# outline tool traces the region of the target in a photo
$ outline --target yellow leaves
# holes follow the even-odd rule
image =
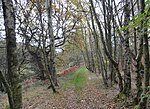
[[[66,11],[66,18],[70,18],[68,17],[72,16],[72,14],[69,10],[67,13]]]
[[[31,1],[33,3],[37,3],[37,2],[41,3],[45,3],[45,0],[28,0]]]
[[[83,34],[78,33],[77,34],[74,38],[74,40],[76,43],[80,48],[81,49],[82,49],[84,45],[83,42],[82,36],[81,35]]]
[[[69,43],[66,45],[70,45],[68,46],[73,49],[78,49],[82,50],[84,48],[84,44],[82,34],[80,30],[76,30],[76,32],[73,32],[75,33],[71,35],[68,40]]]
[[[28,0],[31,1],[33,3],[34,3],[38,0]]]
[[[78,6],[79,4],[79,0],[70,0],[74,5]]]
[[[54,4],[53,3],[52,7],[56,12],[60,12],[61,10]]]

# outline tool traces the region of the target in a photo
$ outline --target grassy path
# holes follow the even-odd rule
[[[113,88],[109,89],[105,89],[101,78],[99,78],[94,74],[89,73],[87,69],[84,67],[82,67],[78,69],[78,70],[63,77],[58,78],[61,84],[60,83],[61,87],[58,89],[57,90],[61,93],[59,94],[53,94],[51,90],[47,90],[47,86],[41,85],[38,86],[31,90],[29,90],[23,94],[23,109],[120,109],[115,103],[114,105],[113,99],[117,92],[117,90]],[[4,105],[0,105],[1,106],[0,109],[6,109],[2,107],[6,107]],[[4,102],[5,100],[5,104],[7,104],[6,101],[8,100],[4,99],[3,100]],[[0,97],[0,101],[2,100]]]
[[[73,84],[71,85],[74,85],[76,89],[79,89],[85,86],[87,82],[87,74],[88,70],[84,67],[82,67],[75,72],[74,73],[72,76],[72,80],[69,82]]]
[[[84,87],[87,83],[88,79],[87,75],[88,71],[85,67],[83,67],[79,68],[79,69],[68,76],[66,77],[67,79],[64,84],[63,87],[66,88],[75,87],[75,89],[79,90]]]

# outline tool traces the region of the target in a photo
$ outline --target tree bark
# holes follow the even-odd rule
[[[55,85],[58,86],[56,74],[55,63],[55,40],[53,32],[52,19],[52,0],[47,0],[46,4],[47,2],[47,11],[48,17],[47,15],[48,19],[48,33],[50,41],[50,64],[49,68],[50,66],[49,70],[51,74],[52,78],[52,80],[53,80]]]
[[[91,9],[92,9],[94,17],[95,17],[96,23],[97,23],[100,34],[100,36],[104,49],[104,51],[109,60],[113,65],[113,66],[117,72],[119,83],[120,92],[124,91],[123,90],[123,86],[121,73],[119,71],[119,67],[117,62],[113,59],[108,51],[108,50],[105,43],[103,31],[101,25],[101,24],[98,19],[96,13],[93,3],[93,1],[91,0],[89,0],[91,5]]]
[[[140,23],[140,25],[137,30],[137,34],[138,32],[140,34],[138,48],[137,49],[137,53],[135,61],[136,61],[135,69],[137,69],[135,71],[137,75],[136,80],[137,91],[136,100],[137,105],[140,101],[140,97],[142,93],[143,89],[142,88],[142,78],[140,72],[142,68],[141,60],[143,53],[143,31],[142,33],[143,25],[143,18]],[[141,15],[144,11],[144,8],[141,4],[140,9],[140,10]],[[139,3],[137,0],[137,5],[139,5]]]
[[[124,17],[125,15],[124,20],[124,27],[126,27],[128,28],[124,31],[124,40],[125,38],[124,42],[124,46],[125,50],[123,51],[125,51],[124,56],[125,57],[124,60],[125,64],[124,62],[124,94],[127,96],[129,96],[131,92],[131,76],[130,67],[130,63],[131,59],[130,58],[130,54],[129,49],[130,51],[129,44],[129,34],[130,36],[128,27],[126,26],[128,26],[130,18],[130,10],[129,12],[130,5],[128,0],[125,0],[124,13]]]
[[[36,51],[36,52],[29,50],[31,51],[28,50],[32,57],[31,61],[32,60],[33,60],[35,64],[35,67],[38,67],[34,69],[36,69],[38,75],[37,75],[39,79],[43,80],[47,79],[45,77],[45,70],[44,65],[42,59],[42,57],[40,51]]]
[[[149,84],[150,80],[150,66],[149,68],[150,64],[149,53],[148,36],[148,32],[147,25],[149,19],[147,17],[146,13],[144,13],[145,5],[145,0],[140,0],[141,10],[144,14],[143,21],[143,26],[142,30],[143,38],[143,50],[144,64],[144,83],[143,90],[143,94],[147,94],[149,92],[149,88],[148,87],[150,83]],[[141,100],[140,104],[140,108],[143,109],[145,109],[146,108],[147,100],[149,98],[145,97]],[[150,8],[148,11],[150,12]]]
[[[13,4],[12,0],[2,0],[2,4],[3,10],[4,21],[6,36],[6,42],[7,54],[7,58],[8,74],[8,82],[10,86],[10,91],[11,89],[12,96],[11,96],[8,94],[10,106],[11,109],[21,109],[22,107],[22,85],[21,87],[19,76],[17,70],[18,61],[17,60],[17,50],[16,41],[15,24],[15,14],[13,6]]]

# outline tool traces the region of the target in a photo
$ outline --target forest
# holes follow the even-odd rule
[[[150,109],[150,0],[0,0],[0,109]]]

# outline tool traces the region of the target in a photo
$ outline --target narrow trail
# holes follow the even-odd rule
[[[117,88],[112,88],[106,89],[103,85],[102,79],[96,75],[94,74],[89,73],[87,70],[83,69],[79,69],[76,74],[75,73],[72,79],[73,80],[66,81],[68,82],[70,81],[71,86],[65,87],[65,90],[64,88],[56,89],[61,93],[59,94],[53,94],[51,90],[47,90],[47,86],[39,86],[30,91],[25,92],[23,95],[23,109],[117,109],[118,105],[113,102],[113,99],[117,93],[118,93]],[[87,78],[83,80],[83,76]],[[0,107],[0,109],[5,109],[1,107]],[[4,99],[5,101],[7,100],[5,99]],[[4,105],[5,104],[1,105],[4,106]],[[83,82],[82,84],[80,83]],[[124,109],[126,108],[121,108]],[[73,85],[74,83],[74,87]],[[1,98],[0,100],[1,102]]]
[[[77,101],[77,95],[74,90],[70,89],[69,89],[67,94],[66,103],[66,109],[77,109],[78,108]]]

